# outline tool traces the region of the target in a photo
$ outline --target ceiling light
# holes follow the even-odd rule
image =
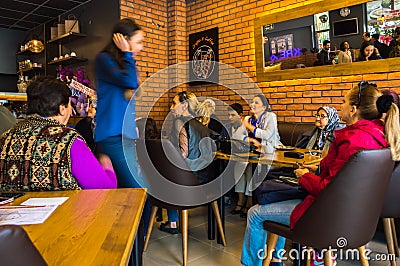
[[[40,53],[44,50],[44,46],[42,42],[39,40],[33,39],[28,42],[28,50],[29,50],[34,53]]]

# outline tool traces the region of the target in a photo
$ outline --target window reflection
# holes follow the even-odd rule
[[[396,26],[400,26],[400,0],[379,0],[357,5],[312,15],[305,17],[273,24],[265,25],[262,28],[263,60],[264,72],[282,69],[288,69],[308,67],[312,67],[317,60],[317,54],[323,47],[323,42],[328,39],[331,42],[329,54],[332,63],[341,63],[355,61],[359,56],[359,50],[364,40],[362,36],[366,29],[371,34],[379,34],[378,41],[383,44],[389,44],[392,39],[393,33]],[[339,59],[340,49],[340,45],[346,43],[350,49],[346,50],[346,55],[352,58],[345,61]]]

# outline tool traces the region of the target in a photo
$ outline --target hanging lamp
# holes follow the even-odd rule
[[[44,46],[42,42],[42,41],[39,40],[35,38],[34,38],[28,42],[28,50],[34,53],[40,53],[44,50]]]

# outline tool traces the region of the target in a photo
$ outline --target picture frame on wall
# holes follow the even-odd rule
[[[189,34],[189,80],[189,85],[195,85],[211,83],[217,84],[219,81],[219,68],[217,62],[219,62],[218,37],[218,28],[217,27],[202,31],[197,33]]]

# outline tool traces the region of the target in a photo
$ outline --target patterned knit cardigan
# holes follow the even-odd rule
[[[68,128],[64,125],[54,120],[41,117],[37,115],[32,115],[3,134],[0,138],[0,191],[37,191],[60,190],[70,190],[81,189],[75,178],[72,176],[70,151],[73,142],[79,135],[75,130]]]

